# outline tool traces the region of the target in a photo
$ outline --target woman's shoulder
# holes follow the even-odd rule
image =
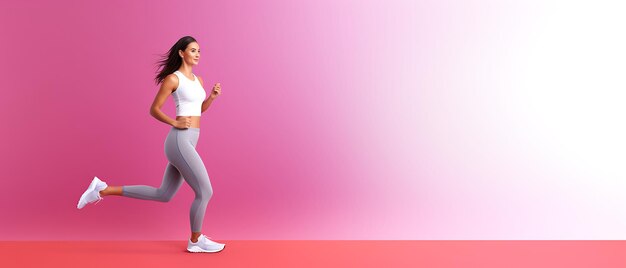
[[[163,83],[165,85],[166,85],[171,88],[175,91],[178,87],[179,83],[179,79],[177,75],[175,73],[171,73],[164,78]]]
[[[178,83],[179,77],[177,73],[175,72],[170,74],[165,77],[165,80],[170,80],[170,82],[174,82]]]

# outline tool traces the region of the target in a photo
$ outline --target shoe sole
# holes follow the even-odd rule
[[[97,181],[97,177],[94,177],[87,190],[82,194],[78,204],[77,203],[77,208],[79,209],[83,208],[78,206],[82,203],[80,202],[84,202],[84,200],[89,193],[94,190],[97,185],[98,179]],[[88,204],[84,204],[83,206],[84,207],[86,205]]]
[[[225,247],[225,244],[221,249],[210,251],[212,250],[207,250],[201,249],[201,248],[197,246],[193,246],[192,248],[187,248],[187,251],[194,253],[214,253],[222,251]]]

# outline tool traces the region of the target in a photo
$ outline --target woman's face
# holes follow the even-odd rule
[[[180,50],[179,49],[179,54],[188,65],[197,65],[199,61],[200,56],[200,52],[199,45],[195,42],[191,42],[184,51]]]

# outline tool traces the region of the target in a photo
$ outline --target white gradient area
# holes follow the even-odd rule
[[[559,1],[546,8],[529,27],[525,32],[530,37],[520,43],[516,55],[512,56],[511,91],[506,95],[511,117],[520,120],[514,129],[518,132],[519,147],[527,149],[525,156],[533,160],[534,166],[544,173],[540,180],[532,180],[526,186],[540,196],[532,202],[543,210],[544,221],[537,217],[537,227],[544,225],[544,234],[535,234],[542,237],[564,238],[625,239],[626,214],[623,209],[626,199],[626,164],[626,128],[624,124],[626,91],[626,38],[624,34],[626,4],[622,1]],[[551,214],[549,208],[555,209]]]
[[[626,23],[626,4],[620,1],[537,1],[518,3],[511,1],[473,1],[451,7],[440,6],[446,18],[432,24],[442,31],[429,34],[441,43],[433,46],[425,65],[422,61],[414,79],[397,82],[415,90],[406,92],[406,98],[414,100],[415,108],[403,112],[414,114],[414,126],[405,128],[417,139],[405,144],[418,153],[412,172],[419,175],[412,183],[407,181],[404,195],[400,189],[389,198],[408,197],[411,188],[417,203],[408,217],[422,239],[626,239],[626,213],[623,208],[626,203],[626,150],[624,118],[626,104],[626,40],[624,30]]]

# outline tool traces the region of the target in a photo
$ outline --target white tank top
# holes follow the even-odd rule
[[[192,81],[179,71],[175,71],[174,74],[178,76],[179,84],[176,90],[172,93],[176,106],[176,116],[201,116],[201,106],[206,97],[206,93],[197,77],[193,74],[195,80]]]

